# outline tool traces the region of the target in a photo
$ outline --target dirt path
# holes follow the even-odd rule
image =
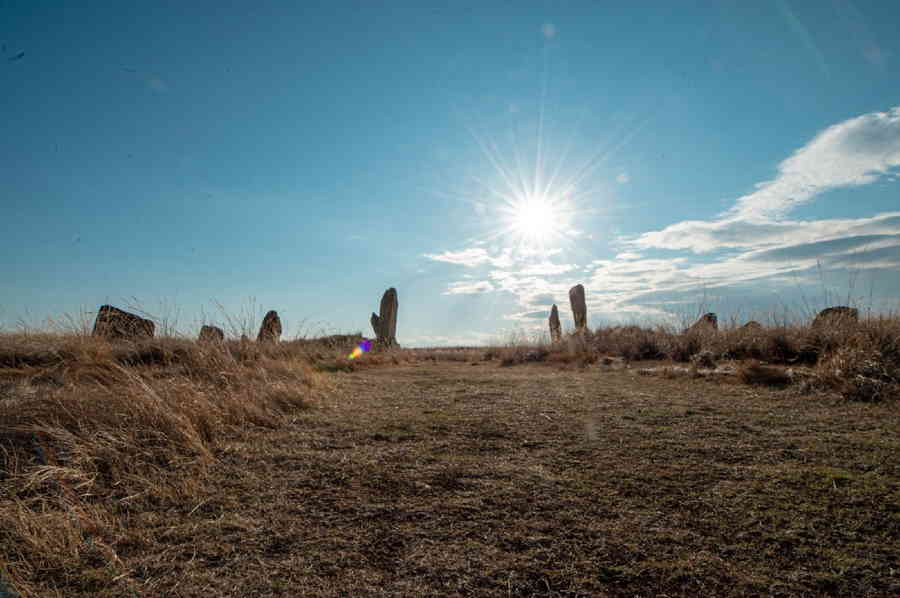
[[[133,513],[132,524],[145,527],[159,550],[120,554],[148,595],[197,596],[598,596],[829,595],[886,596],[900,590],[900,488],[900,422],[897,407],[831,403],[720,382],[635,376],[627,371],[561,371],[545,366],[498,367],[431,363],[334,375],[336,389],[319,407],[303,412],[285,429],[255,433],[220,450],[206,500],[166,514]]]

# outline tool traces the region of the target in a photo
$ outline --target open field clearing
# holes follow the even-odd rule
[[[84,493],[70,508],[91,524],[74,535],[59,501],[36,502],[24,492],[2,499],[4,524],[19,513],[16,532],[0,531],[6,573],[23,596],[412,596],[420,595],[571,596],[797,596],[820,595],[887,596],[900,592],[900,419],[896,402],[863,403],[739,384],[734,377],[640,376],[632,369],[539,364],[500,367],[496,361],[424,361],[327,374],[305,403],[294,403],[279,424],[248,424],[216,438],[204,466],[183,465],[185,480],[170,481],[175,465],[162,466],[147,497]],[[56,557],[35,525],[58,527]]]
[[[900,598],[900,35],[900,1],[754,2],[457,2],[35,2],[0,2],[0,164],[5,226],[0,247],[0,598],[481,598]]]

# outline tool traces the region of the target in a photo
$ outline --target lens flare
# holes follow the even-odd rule
[[[352,352],[348,355],[348,359],[352,360],[356,359],[360,357],[371,350],[371,341],[367,339],[363,339],[357,347],[354,348]]]

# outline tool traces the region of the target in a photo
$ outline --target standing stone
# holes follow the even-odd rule
[[[266,342],[277,343],[280,339],[282,332],[282,327],[280,319],[276,311],[272,310],[265,315],[258,334],[257,341],[261,343]]]
[[[198,342],[223,342],[225,337],[224,332],[221,328],[210,325],[203,325],[199,334]]]
[[[154,337],[155,325],[152,321],[108,305],[104,305],[99,308],[93,329],[92,335],[110,338],[127,338]]]
[[[718,330],[717,319],[717,315],[711,312],[703,315],[689,329],[689,331]]]
[[[816,316],[812,324],[813,327],[817,327],[830,324],[832,325],[850,322],[854,323],[858,321],[858,309],[846,306],[837,306],[824,309]]]
[[[373,329],[376,335],[376,339],[381,338],[380,329],[380,319],[378,315],[373,312],[371,315],[370,322]]]
[[[374,331],[376,335],[376,342],[378,346],[385,347],[391,347],[396,345],[396,324],[398,308],[398,298],[396,289],[392,287],[386,290],[382,298],[380,306],[380,313],[377,315],[373,313],[370,320]]]
[[[557,305],[553,304],[549,318],[549,323],[551,342],[556,343],[561,342],[561,327]]]
[[[586,330],[587,326],[587,316],[585,296],[585,290],[582,284],[577,284],[569,290],[569,295],[571,307],[575,324],[575,329],[576,333]]]

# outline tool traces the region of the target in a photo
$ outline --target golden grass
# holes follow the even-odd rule
[[[0,579],[26,597],[52,595],[147,595],[148,580],[128,564],[144,551],[154,551],[161,540],[148,532],[187,537],[194,533],[164,522],[202,515],[212,502],[210,477],[228,457],[228,446],[282,430],[292,421],[322,422],[320,415],[348,401],[374,417],[378,407],[363,402],[369,397],[341,394],[339,382],[375,369],[482,365],[465,371],[504,372],[511,389],[528,383],[565,385],[593,371],[625,377],[629,362],[644,361],[664,364],[633,371],[660,379],[630,378],[638,386],[681,383],[701,389],[726,378],[758,388],[792,386],[798,391],[788,396],[839,396],[856,401],[894,403],[900,395],[900,318],[884,317],[813,329],[802,326],[677,332],[660,328],[612,327],[566,337],[560,344],[515,341],[499,347],[389,350],[350,362],[346,357],[360,335],[343,335],[262,345],[251,341],[200,343],[175,337],[112,343],[83,334],[2,334],[0,343]],[[470,488],[470,471],[460,465],[437,470],[424,484],[452,493]],[[500,423],[486,418],[477,427],[479,443],[506,435]],[[461,372],[430,385],[426,378],[418,381],[421,392],[450,393]],[[373,468],[371,484],[396,484],[387,473],[380,479]],[[237,515],[215,525],[245,526]],[[433,424],[440,428],[443,415],[435,411]],[[404,409],[419,408],[413,396]],[[231,497],[239,502],[253,497]]]
[[[112,344],[89,336],[11,335],[2,338],[0,390],[0,463],[0,545],[16,548],[9,561],[20,592],[26,595],[35,578],[62,575],[82,567],[88,570],[101,560],[115,571],[117,559],[104,543],[125,532],[123,513],[137,504],[183,503],[193,500],[219,443],[254,428],[275,428],[299,410],[309,407],[327,386],[325,376],[314,369],[310,355],[337,354],[334,345],[299,342],[269,346],[236,341],[215,344],[169,339]],[[83,540],[89,539],[93,550],[83,551]]]

